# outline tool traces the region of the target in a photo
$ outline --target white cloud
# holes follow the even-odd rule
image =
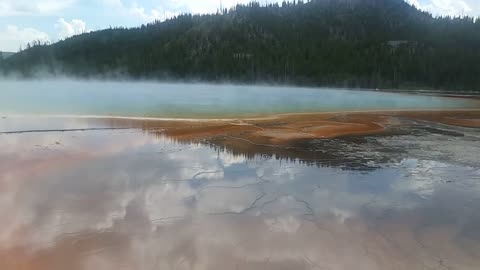
[[[59,38],[62,39],[70,37],[76,35],[84,33],[90,31],[86,29],[86,23],[83,21],[78,19],[74,19],[69,22],[64,19],[65,18],[60,18],[55,25],[55,29],[59,29]]]
[[[190,0],[170,0],[169,3],[179,6],[187,7],[189,9],[185,11],[196,13],[209,13],[216,12],[220,7],[220,1],[216,0],[206,0],[202,1]],[[251,0],[223,0],[221,2],[223,8],[230,8],[238,4],[246,4],[252,2]],[[262,4],[269,3],[280,3],[284,0],[265,0],[263,1],[258,1]]]
[[[467,15],[472,16],[476,16],[480,15],[480,5],[477,1],[479,0],[431,0],[427,2],[423,2],[418,0],[405,0],[409,3],[422,10],[427,11],[431,13],[435,16],[445,15],[454,16],[462,16]]]
[[[129,13],[139,18],[143,21],[149,22],[154,20],[161,19],[160,11],[156,9],[151,9],[150,11],[146,11],[144,7],[139,5],[137,4],[139,3],[134,2],[130,8],[128,10]]]
[[[157,7],[148,9],[141,5],[135,1],[126,4],[121,0],[103,0],[103,2],[107,7],[115,9],[117,13],[128,16],[134,17],[136,19],[140,20],[141,23],[151,22],[155,20],[165,20],[169,18],[173,17],[177,14],[181,13],[180,9],[173,8],[170,4],[170,2],[177,2],[175,1],[168,1],[161,5]],[[164,8],[164,6],[168,6],[170,8]]]
[[[212,13],[216,12],[220,7],[220,1],[216,0],[205,0],[201,1],[195,0],[166,0],[153,6],[155,7],[148,8],[140,2],[134,1],[110,0],[103,0],[103,3],[107,6],[115,9],[123,14],[133,16],[143,22],[150,22],[156,20],[164,20],[183,13],[192,13],[197,14]],[[233,7],[237,4],[246,4],[252,1],[250,0],[222,0],[222,7],[227,8]],[[284,0],[267,0],[267,3],[280,3]],[[265,3],[263,0],[261,4]]]
[[[30,15],[42,15],[51,14],[62,10],[74,4],[75,0],[0,0],[0,16],[7,16]]]
[[[16,52],[20,47],[25,48],[27,44],[35,41],[39,41],[43,43],[55,41],[46,33],[34,28],[20,28],[14,25],[7,25],[3,31],[0,31],[0,51],[9,51]],[[58,36],[59,39],[63,39],[75,35],[91,31],[86,28],[86,23],[83,21],[78,19],[74,19],[69,22],[62,18],[57,21],[54,27],[59,31]]]
[[[14,52],[19,50],[20,46],[24,48],[28,43],[33,41],[50,42],[50,38],[48,34],[33,28],[20,28],[14,25],[7,25],[4,31],[0,31],[0,49],[6,51],[10,51]]]

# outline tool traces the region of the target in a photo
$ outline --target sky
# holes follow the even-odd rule
[[[117,26],[137,26],[157,19],[162,20],[181,13],[209,13],[214,12],[219,8],[221,3],[223,7],[230,7],[238,3],[247,3],[251,0],[0,0],[0,51],[16,52],[21,47],[25,47],[29,41],[55,42],[68,37],[85,32]],[[404,0],[420,9],[428,11],[435,15],[461,15],[480,16],[480,0]],[[261,0],[261,3],[283,2],[281,0]]]

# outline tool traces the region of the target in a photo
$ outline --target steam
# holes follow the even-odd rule
[[[0,115],[70,115],[83,116],[88,115],[116,117],[165,118],[179,118],[232,119],[242,117],[253,117],[287,113],[364,111],[377,110],[442,109],[461,109],[478,108],[478,102],[466,99],[453,99],[436,96],[411,95],[373,91],[356,91],[341,89],[259,85],[211,84],[196,82],[174,81],[130,81],[128,77],[123,77],[117,72],[118,80],[112,80],[103,78],[87,79],[72,78],[62,75],[52,75],[38,79],[25,80],[12,74],[0,80]],[[39,70],[38,74],[44,71]]]

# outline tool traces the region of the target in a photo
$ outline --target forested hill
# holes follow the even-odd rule
[[[277,5],[262,6],[257,3],[242,5],[210,15],[182,15],[163,22],[157,22],[130,29],[120,28],[108,29],[79,35],[51,45],[35,45],[1,62],[3,72],[33,76],[46,73],[71,75],[83,77],[98,76],[125,76],[133,78],[182,79],[213,81],[258,82],[271,82],[312,85],[379,88],[408,88],[480,90],[480,21],[472,18],[436,18],[409,5],[402,0],[319,0],[306,2],[299,1]]]
[[[0,51],[0,60],[6,59],[7,58],[13,55],[15,53],[11,52],[4,52]]]

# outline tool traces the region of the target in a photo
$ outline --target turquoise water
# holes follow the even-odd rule
[[[197,84],[174,84],[147,82],[109,82],[87,81],[57,80],[53,81],[0,81],[0,115],[22,114],[69,115],[93,115],[143,117],[188,117],[192,118],[245,116],[278,113],[366,110],[403,109],[452,109],[473,108],[478,105],[472,101],[441,97],[367,91],[315,88],[217,85]]]

